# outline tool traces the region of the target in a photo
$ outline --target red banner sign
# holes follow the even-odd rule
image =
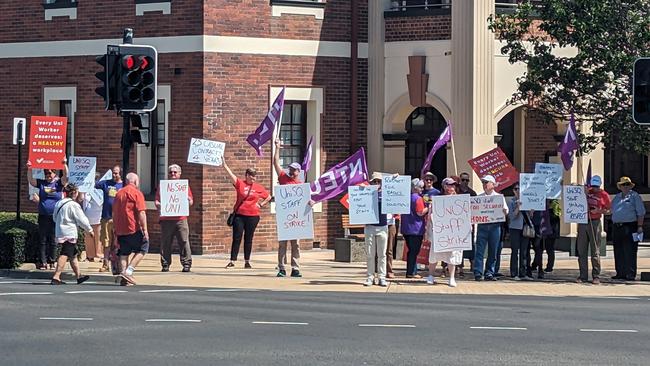
[[[32,116],[30,126],[29,153],[28,161],[31,163],[32,168],[53,169],[62,169],[65,156],[66,146],[67,118],[55,116]]]
[[[495,189],[498,192],[510,186],[519,180],[519,173],[514,167],[500,148],[498,147],[468,161],[471,167],[478,176],[482,177],[488,174],[494,176],[497,183]]]

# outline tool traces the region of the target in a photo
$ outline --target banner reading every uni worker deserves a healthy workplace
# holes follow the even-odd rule
[[[32,116],[30,123],[29,154],[28,161],[32,168],[53,169],[63,169],[63,161],[66,155],[66,145],[67,117],[51,116]]]

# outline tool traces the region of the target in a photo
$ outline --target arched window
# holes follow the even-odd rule
[[[421,169],[430,150],[440,135],[448,125],[441,113],[433,107],[417,107],[409,116],[406,121],[406,128],[407,136],[405,150],[405,174],[415,177],[419,177]],[[439,182],[447,175],[447,153],[446,149],[442,148],[435,155],[431,165],[431,171],[438,176]]]

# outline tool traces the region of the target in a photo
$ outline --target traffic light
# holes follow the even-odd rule
[[[650,125],[650,58],[639,58],[634,62],[633,95],[633,119],[638,124],[646,124]]]
[[[156,107],[157,103],[157,50],[151,46],[133,45],[124,44],[119,46],[118,79],[118,93],[117,97],[120,111],[143,112],[153,111]]]
[[[115,76],[117,71],[116,62],[118,58],[117,52],[119,51],[116,46],[109,46],[107,48],[107,53],[96,58],[96,61],[103,67],[103,71],[98,72],[94,75],[102,82],[102,86],[95,89],[95,92],[105,100],[105,110],[113,109],[117,101],[116,94],[116,81]]]
[[[146,112],[148,113],[132,114],[130,117],[131,126],[130,133],[131,137],[131,141],[136,143],[143,144],[149,147],[150,141],[150,113]]]

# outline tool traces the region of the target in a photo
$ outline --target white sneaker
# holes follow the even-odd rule
[[[372,286],[374,281],[375,280],[371,277],[368,277],[366,281],[362,284],[367,287],[369,286]]]
[[[455,278],[450,278],[448,284],[449,287],[457,287],[457,282],[456,284]]]
[[[531,281],[535,280],[533,278],[529,276],[526,276],[522,278],[523,280],[527,281]]]
[[[436,284],[435,279],[433,275],[429,275],[426,280],[427,284],[432,285]]]
[[[521,281],[521,278],[518,276],[516,276],[512,278],[514,279],[512,280],[517,281]]]
[[[387,281],[386,280],[386,279],[381,278],[383,279],[379,279],[379,286],[383,287],[387,287],[388,285]]]

